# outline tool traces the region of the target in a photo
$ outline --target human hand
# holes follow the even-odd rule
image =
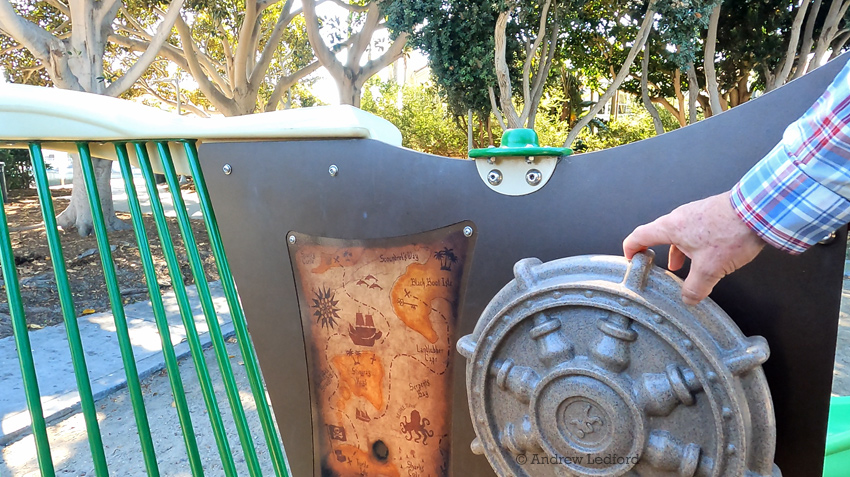
[[[630,259],[637,253],[655,245],[670,244],[668,267],[671,271],[680,270],[687,256],[692,262],[690,271],[682,287],[682,299],[685,304],[695,305],[708,296],[720,279],[742,267],[754,259],[765,245],[764,241],[738,217],[730,202],[730,193],[727,192],[683,205],[650,223],[638,227],[622,242],[625,258]]]

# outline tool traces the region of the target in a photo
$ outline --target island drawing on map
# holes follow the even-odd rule
[[[445,228],[404,237],[367,240],[349,240],[314,237],[296,233],[296,242],[288,246],[297,288],[308,361],[313,417],[316,475],[339,477],[369,476],[400,477],[448,476],[450,453],[452,378],[456,324],[463,284],[472,253],[473,240],[463,234],[464,223]]]

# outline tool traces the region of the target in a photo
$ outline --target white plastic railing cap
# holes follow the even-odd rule
[[[235,117],[215,117],[211,118],[179,117],[161,110],[130,101],[88,93],[26,85],[0,84],[0,141],[15,142],[36,140],[45,141],[96,141],[194,139],[200,141],[279,140],[295,139],[370,138],[400,147],[402,138],[400,131],[388,121],[350,106],[327,106],[295,109]]]

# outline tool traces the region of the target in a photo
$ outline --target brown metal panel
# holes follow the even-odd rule
[[[307,372],[300,317],[286,243],[286,232],[293,230],[317,236],[356,239],[382,238],[419,233],[467,220],[474,222],[477,242],[458,333],[469,334],[486,304],[512,277],[512,264],[524,257],[537,257],[545,261],[580,254],[621,254],[621,241],[632,229],[683,203],[727,190],[780,139],[783,130],[815,101],[847,59],[846,55],[814,72],[758,99],[691,126],[627,146],[563,159],[550,182],[538,193],[512,198],[492,192],[480,180],[473,162],[431,156],[369,140],[265,142],[203,144],[200,152],[202,164],[294,475],[314,474]],[[778,428],[777,463],[786,475],[819,475],[822,464],[842,277],[845,235],[843,229],[835,242],[795,257],[767,249],[751,264],[723,281],[711,297],[733,318],[746,335],[764,335],[773,353],[764,367],[773,394]],[[468,446],[472,438],[463,373],[455,373],[451,474],[458,476],[491,474],[485,458],[472,455]],[[665,266],[666,249],[660,248],[658,263]],[[233,166],[231,175],[221,172],[225,163]],[[331,177],[328,167],[337,164],[339,173]]]

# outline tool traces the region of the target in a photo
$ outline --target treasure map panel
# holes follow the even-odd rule
[[[350,476],[423,477],[448,475],[450,457],[451,389],[457,314],[474,239],[466,237],[463,229],[472,223],[462,223],[417,235],[375,240],[340,240],[290,233],[289,249],[295,277],[307,355],[313,416],[314,457],[319,476]]]

